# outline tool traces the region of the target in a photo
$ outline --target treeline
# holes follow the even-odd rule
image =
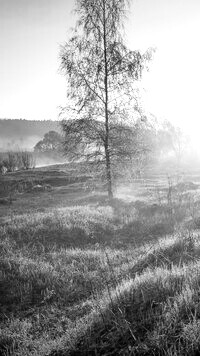
[[[5,174],[7,172],[13,172],[17,170],[26,170],[31,169],[35,167],[35,158],[33,153],[27,151],[15,152],[10,151],[5,153],[0,153],[0,172],[1,174]]]
[[[38,136],[42,136],[47,132],[51,130],[59,131],[59,125],[58,121],[44,120],[42,121],[36,120],[14,119],[0,119],[0,135],[8,137],[11,136],[23,136],[21,135],[30,136],[34,135]]]

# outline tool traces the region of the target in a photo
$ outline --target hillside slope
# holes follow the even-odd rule
[[[44,134],[51,130],[58,131],[60,130],[58,121],[52,121],[48,120],[40,121],[34,121],[18,119],[0,119],[0,151],[4,151],[8,149],[32,149],[37,142],[43,138]]]

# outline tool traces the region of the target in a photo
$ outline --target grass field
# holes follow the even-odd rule
[[[12,173],[0,177],[0,352],[0,356],[14,355],[18,356],[111,355],[200,355],[200,349],[200,198],[200,175],[196,174],[169,177],[153,174],[143,179],[115,187],[115,197],[110,204],[102,185],[92,181],[91,177],[76,172],[65,165]]]

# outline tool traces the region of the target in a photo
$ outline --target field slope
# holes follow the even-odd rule
[[[0,207],[0,355],[36,356],[95,355],[198,355],[200,351],[199,329],[200,325],[199,293],[200,281],[200,241],[199,236],[200,220],[199,209],[200,205],[198,176],[181,182],[174,180],[173,189],[169,188],[165,177],[152,177],[125,187],[119,186],[116,190],[116,197],[110,204],[101,185],[92,183],[91,178],[84,175],[77,176],[74,171],[63,166],[6,175],[6,179],[9,189],[5,185],[5,177],[0,179],[5,189],[1,189]]]

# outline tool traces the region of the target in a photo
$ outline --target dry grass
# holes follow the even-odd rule
[[[158,200],[151,192],[149,200],[144,202],[138,201],[126,203],[116,198],[110,207],[103,196],[90,195],[83,204],[82,197],[74,193],[74,207],[69,204],[64,205],[64,197],[60,205],[47,207],[47,194],[36,196],[41,202],[40,211],[32,207],[27,213],[24,205],[18,215],[9,207],[0,227],[0,324],[0,355],[32,356],[93,355],[197,355],[200,349],[199,326],[200,246],[198,216],[198,191],[195,186],[186,197],[185,191],[175,190],[171,201],[167,202],[166,187],[162,188]]]

